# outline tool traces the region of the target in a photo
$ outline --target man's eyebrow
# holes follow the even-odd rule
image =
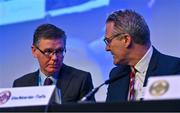
[[[46,48],[43,50],[63,50],[64,48],[65,47],[60,47],[55,49],[53,48]]]

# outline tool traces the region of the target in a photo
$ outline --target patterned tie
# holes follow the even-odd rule
[[[130,79],[130,88],[129,99],[130,101],[134,101],[135,99],[135,91],[134,87],[135,81],[135,71],[134,67],[131,68]]]
[[[49,78],[47,77],[44,82],[44,85],[52,85],[53,83],[53,81]]]

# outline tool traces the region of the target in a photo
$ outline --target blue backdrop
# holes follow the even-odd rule
[[[67,54],[66,52],[64,63],[71,66],[84,70],[91,72],[93,81],[95,87],[102,83],[104,80],[108,79],[108,75],[113,66],[112,62],[112,58],[110,54],[105,51],[105,45],[103,41],[105,21],[108,14],[115,10],[128,8],[135,10],[144,16],[150,28],[151,32],[151,39],[152,43],[157,49],[166,54],[174,56],[180,56],[180,20],[180,0],[171,0],[173,1],[165,0],[0,0],[0,88],[11,87],[13,80],[27,73],[34,71],[38,69],[38,64],[31,54],[32,35],[36,27],[43,23],[51,23],[65,30],[68,37],[67,42]],[[96,99],[99,101],[104,101],[106,96],[106,90],[107,86],[104,86],[96,95]]]

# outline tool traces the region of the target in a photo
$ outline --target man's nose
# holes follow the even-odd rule
[[[51,58],[54,60],[58,59],[57,58],[57,54],[55,53],[53,53]]]
[[[108,45],[107,44],[105,50],[108,51],[110,51],[110,46]]]

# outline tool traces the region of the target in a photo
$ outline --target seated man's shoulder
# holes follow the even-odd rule
[[[158,59],[158,61],[164,62],[164,60],[169,61],[180,61],[180,58],[169,55],[162,53],[158,50],[155,48],[153,48],[153,53],[152,57],[154,58],[154,57]]]
[[[123,72],[130,71],[130,66],[126,65],[119,65],[115,67],[111,70],[110,74],[122,73]]]
[[[39,72],[37,71],[35,72],[29,73],[22,76],[14,80],[13,85],[13,87],[17,87],[26,86],[27,83],[28,84],[33,81],[37,78],[39,77],[35,75]],[[29,85],[27,85],[27,86],[28,86]]]
[[[24,75],[16,79],[17,80],[22,80],[31,78],[36,75],[37,72],[38,74],[37,70],[36,72],[32,72]]]
[[[168,65],[169,67],[175,67],[177,68],[180,67],[180,58],[174,56],[170,56],[170,55],[164,55],[164,54],[162,54],[164,56],[159,58],[159,63],[161,63],[167,66]],[[166,65],[166,64],[168,64]],[[161,62],[160,62],[161,61]]]

